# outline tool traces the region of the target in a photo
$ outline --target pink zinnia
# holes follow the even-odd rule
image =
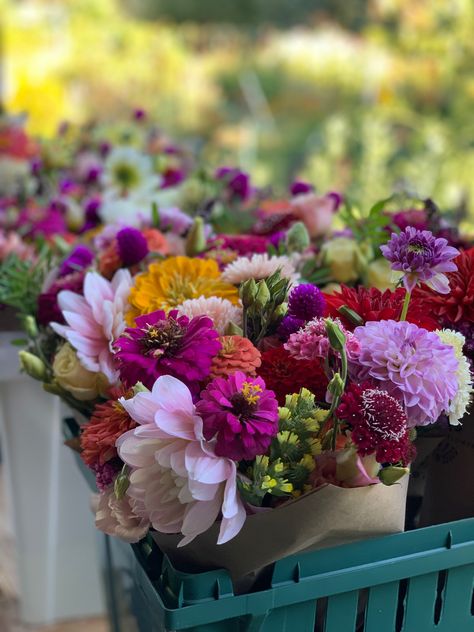
[[[227,378],[215,378],[201,394],[201,400],[197,405],[197,411],[202,416],[204,437],[209,440],[216,437],[216,455],[225,456],[237,461],[244,459],[251,460],[257,455],[265,454],[269,447],[272,439],[278,432],[278,403],[273,391],[266,390],[265,383],[262,378],[252,378],[240,371]]]
[[[84,297],[68,290],[58,293],[58,305],[68,326],[57,323],[51,323],[52,329],[61,336],[67,339],[77,351],[78,358],[84,367],[90,371],[104,373],[110,383],[115,383],[119,376],[115,366],[112,345],[115,339],[119,337],[125,328],[124,313],[128,306],[127,298],[132,284],[132,279],[128,270],[118,270],[110,282],[95,272],[87,272],[84,281]]]

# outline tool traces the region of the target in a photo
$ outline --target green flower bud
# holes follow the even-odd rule
[[[345,346],[346,339],[345,335],[340,328],[332,319],[329,318],[325,320],[326,330],[327,335],[332,348],[337,351],[342,351]]]
[[[185,249],[188,256],[194,256],[204,251],[206,245],[206,241],[203,217],[196,217],[192,226],[187,236]]]
[[[344,382],[341,377],[339,373],[335,373],[328,385],[328,391],[335,397],[339,397],[343,394],[344,390]]]
[[[378,477],[382,483],[388,486],[392,485],[399,481],[404,476],[410,472],[409,468],[398,466],[388,466],[380,470]]]
[[[257,283],[257,291],[254,302],[255,308],[259,310],[264,309],[271,299],[271,295],[267,285],[265,281],[263,279]]]
[[[345,305],[342,305],[337,311],[348,320],[353,324],[357,326],[361,326],[364,325],[364,321],[359,314]]]
[[[20,365],[23,371],[33,378],[40,381],[44,381],[48,379],[48,372],[45,364],[40,358],[33,354],[27,351],[23,350],[19,352]]]
[[[24,328],[26,332],[30,338],[36,338],[38,334],[38,330],[36,321],[34,317],[30,315],[29,315],[24,318],[23,323]]]
[[[114,492],[117,499],[120,500],[124,497],[127,490],[130,484],[128,473],[128,469],[125,465],[120,474],[116,478],[114,484]]]
[[[225,335],[230,336],[235,335],[239,336],[243,336],[243,331],[241,327],[231,321],[227,325],[225,329]]]
[[[308,231],[304,223],[299,221],[294,224],[287,232],[286,241],[287,249],[289,253],[296,252],[302,252],[309,247],[310,243],[310,239]]]
[[[243,304],[244,308],[248,308],[252,306],[254,302],[257,292],[257,285],[254,279],[252,278],[242,283],[240,287],[239,294]]]
[[[288,308],[287,304],[285,303],[280,303],[274,310],[271,316],[271,321],[273,322],[277,322],[287,314]]]
[[[133,396],[141,392],[150,392],[148,388],[144,386],[144,384],[140,381],[136,383],[132,390],[133,392]]]

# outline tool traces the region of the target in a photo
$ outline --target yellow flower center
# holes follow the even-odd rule
[[[257,404],[260,399],[260,395],[258,393],[262,393],[262,389],[259,385],[248,382],[244,382],[241,391],[243,396],[247,403],[253,405]]]

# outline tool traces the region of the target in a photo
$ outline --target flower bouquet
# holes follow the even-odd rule
[[[271,237],[266,237],[268,253],[241,255],[252,235],[206,234],[202,217],[196,218],[183,243],[187,254],[170,254],[173,230],[163,235],[157,228],[116,227],[98,234],[87,256],[80,245],[54,270],[55,287],[38,295],[38,309],[47,300],[49,319],[32,313],[25,321],[30,338],[28,350],[20,352],[24,369],[86,418],[73,445],[97,478],[96,525],[105,532],[135,542],[150,533],[178,565],[201,567],[225,566],[236,580],[290,553],[403,529],[406,482],[417,428],[433,424],[443,415],[454,425],[463,417],[471,394],[471,378],[462,333],[444,329],[436,314],[426,313],[420,292],[436,291],[447,305],[454,295],[446,274],[454,274],[464,254],[430,232],[408,227],[382,246],[382,253],[401,280],[396,291],[343,287],[333,295],[325,294],[304,276],[313,251],[304,226],[296,221],[279,239],[277,252],[272,252]],[[116,254],[112,266],[101,267],[109,249]]]

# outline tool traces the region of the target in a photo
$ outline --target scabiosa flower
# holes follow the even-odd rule
[[[203,297],[185,300],[178,308],[179,313],[186,316],[191,319],[191,318],[205,314],[212,319],[215,328],[220,335],[224,335],[227,327],[231,322],[240,327],[242,325],[243,311],[241,305],[233,305],[229,300],[213,296],[208,298]]]
[[[212,320],[204,315],[190,319],[186,316],[179,316],[178,310],[172,310],[167,316],[164,311],[160,310],[135,318],[135,328],[127,328],[122,336],[116,340],[116,356],[122,381],[128,386],[134,386],[139,380],[150,389],[160,375],[172,375],[179,378],[189,385],[209,377],[212,360],[221,347],[217,332],[213,327]]]
[[[126,391],[122,388],[111,388],[108,394],[110,399],[104,403],[95,405],[90,421],[82,426],[82,432],[80,437],[81,457],[85,464],[92,468],[97,468],[117,457],[116,441],[124,433],[136,427],[136,423],[121,404],[117,401],[118,397],[125,395]]]
[[[311,284],[307,283],[298,285],[291,290],[288,303],[288,314],[304,321],[308,321],[314,318],[323,316],[326,308],[326,302],[323,294],[318,288]]]
[[[219,456],[224,456],[237,461],[244,459],[251,460],[257,455],[266,453],[274,436],[278,433],[278,404],[273,391],[268,391],[262,378],[252,378],[241,372],[237,372],[226,379],[218,378],[212,381],[201,394],[201,399],[196,406],[196,410],[203,420],[203,435],[208,440],[216,437],[215,453]]]
[[[257,372],[259,376],[263,378],[267,387],[275,392],[279,404],[283,407],[287,395],[291,393],[297,393],[301,388],[305,387],[315,395],[317,401],[324,402],[327,388],[328,380],[320,360],[298,360],[292,357],[288,351],[282,347],[277,347],[263,352],[261,365]]]
[[[226,266],[222,274],[222,280],[232,284],[237,285],[253,277],[257,281],[269,277],[279,269],[282,278],[286,278],[295,283],[298,279],[298,275],[292,262],[288,256],[270,256],[266,254],[255,254],[251,257],[240,257],[235,261]]]
[[[145,237],[140,230],[132,227],[125,227],[118,232],[116,237],[118,246],[118,252],[121,260],[126,268],[127,267],[137,264],[145,258],[149,252],[146,238]]]
[[[360,346],[358,357],[351,364],[351,373],[357,376],[358,380],[371,379],[375,380],[377,387],[387,391],[391,395],[402,402],[407,414],[409,427],[434,423],[444,411],[449,410],[451,400],[455,397],[458,391],[457,373],[459,364],[453,348],[442,343],[436,333],[429,332],[405,321],[399,322],[389,321],[369,322],[364,326],[355,328],[354,335]]]
[[[309,322],[301,329],[297,332],[291,335],[288,341],[284,346],[290,353],[291,356],[300,360],[315,360],[318,358],[326,358],[329,352],[330,344],[327,336],[325,319],[321,318],[315,318]],[[352,333],[346,330],[339,319],[334,319],[334,321],[346,336],[346,349],[349,359],[357,357],[359,349],[359,342]]]
[[[376,459],[379,463],[396,463],[401,462],[405,467],[413,455],[410,441],[406,414],[401,404],[384,390],[373,388],[366,384],[361,386],[352,383],[343,396],[340,405],[337,410],[338,417],[348,423],[352,429],[351,436],[352,441],[356,444],[358,453],[363,456],[375,453]]]
[[[435,332],[443,343],[453,347],[458,363],[458,368],[457,375],[459,388],[456,396],[452,399],[449,410],[446,411],[451,425],[460,425],[460,421],[467,411],[470,404],[473,391],[472,378],[471,373],[470,364],[463,351],[466,340],[464,336],[460,333],[449,329],[443,329]]]
[[[224,336],[220,337],[221,348],[218,353],[213,359],[211,369],[211,378],[226,377],[235,373],[240,370],[248,375],[254,375],[261,363],[261,355],[259,350],[255,348],[249,339],[236,335]]]
[[[452,260],[459,254],[458,250],[448,245],[447,239],[437,238],[429,231],[421,231],[412,227],[408,227],[399,234],[393,233],[390,240],[387,244],[380,247],[383,255],[391,262],[393,270],[404,272],[403,283],[408,292],[412,291],[418,282],[423,282],[436,291],[443,294],[448,294],[450,290],[448,280],[445,273],[454,271],[458,268]]]
[[[68,256],[61,264],[59,272],[60,276],[64,276],[77,271],[83,270],[90,266],[94,258],[94,255],[91,249],[83,245],[77,245]]]

